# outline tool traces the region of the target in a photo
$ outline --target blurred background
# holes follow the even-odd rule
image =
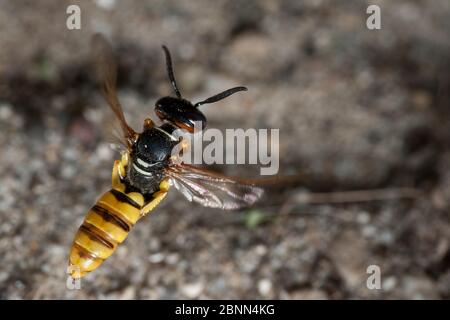
[[[450,298],[450,114],[450,5],[448,1],[402,1],[286,0],[192,1],[12,1],[0,1],[0,299],[161,299],[192,298],[251,299]],[[155,99],[171,93],[160,45],[166,44],[172,51],[178,83],[185,97],[195,101],[236,85],[247,85],[249,91],[203,108],[211,128],[280,128],[280,175],[308,171],[309,179],[300,185],[270,191],[258,207],[238,212],[223,212],[189,203],[174,190],[149,217],[138,223],[124,244],[97,270],[82,280],[82,290],[66,290],[66,264],[73,237],[89,207],[109,187],[113,161],[119,155],[109,147],[106,125],[112,118],[96,87],[89,57],[89,39],[94,32],[102,32],[111,39],[119,61],[119,96],[129,122],[139,129],[145,116],[152,115]],[[288,204],[299,193],[401,187],[423,189],[423,196],[415,200],[390,200],[365,203],[307,205]],[[75,3],[81,8],[81,30],[66,29],[66,7]],[[381,8],[381,30],[366,29],[367,5],[378,4]],[[369,290],[366,286],[368,265],[381,267],[382,290]],[[257,176],[259,167],[237,165],[212,168],[227,174]]]

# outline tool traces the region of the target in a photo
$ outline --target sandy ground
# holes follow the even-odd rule
[[[450,141],[449,137],[450,65],[450,4],[446,1],[376,1],[382,9],[382,30],[370,31],[365,27],[367,2],[319,0],[252,1],[162,1],[1,1],[0,9],[0,299],[56,299],[89,298],[106,299],[243,298],[318,299],[359,298],[450,298]],[[129,120],[137,129],[152,112],[156,98],[170,93],[160,46],[164,43],[171,48],[180,87],[185,96],[195,101],[235,85],[247,85],[250,91],[204,108],[211,128],[280,128],[280,174],[308,171],[311,177],[299,186],[270,191],[258,207],[238,212],[224,212],[192,205],[174,190],[160,207],[137,225],[126,241],[102,267],[82,281],[82,290],[67,290],[65,269],[71,241],[89,207],[101,193],[109,188],[112,163],[119,155],[109,148],[106,125],[112,119],[95,86],[88,55],[90,36],[101,31],[111,38],[119,59],[119,95]],[[396,187],[416,188],[424,192],[418,199],[380,201],[361,204],[285,205],[300,192],[336,191]],[[66,29],[66,6],[78,3],[82,10],[82,30]],[[366,285],[368,265],[380,266],[382,290],[369,290]],[[256,166],[214,166],[223,173],[254,176],[259,172]]]

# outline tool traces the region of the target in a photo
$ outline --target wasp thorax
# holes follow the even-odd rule
[[[149,165],[153,165],[159,163],[165,162],[171,154],[171,151],[175,144],[167,133],[157,128],[154,128],[143,131],[140,135],[135,145],[133,154],[134,158],[140,159]]]
[[[180,128],[185,129],[190,132],[194,132],[194,128],[195,126],[199,127],[203,129],[206,127],[206,118],[200,110],[196,107],[189,101],[181,98],[169,97],[163,97],[157,101],[155,107],[155,111],[158,117],[162,120],[167,121]]]
[[[127,169],[127,175],[129,184],[144,193],[150,193],[156,191],[163,176],[163,171],[167,166],[171,156],[172,150],[179,141],[174,138],[171,134],[159,127],[152,127],[142,132],[139,136],[130,153],[130,162]]]

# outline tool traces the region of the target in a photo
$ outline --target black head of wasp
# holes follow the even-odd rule
[[[80,278],[99,267],[116,249],[119,244],[124,241],[134,224],[157,206],[166,195],[172,185],[190,201],[196,202],[204,206],[228,210],[241,208],[252,204],[261,197],[263,190],[252,183],[233,179],[183,163],[175,163],[171,156],[173,148],[183,141],[173,137],[173,132],[178,129],[184,129],[193,133],[195,123],[200,123],[203,129],[206,125],[206,118],[199,109],[200,105],[214,103],[237,92],[248,90],[244,87],[234,87],[194,104],[182,97],[175,80],[170,53],[163,45],[168,76],[176,96],[169,96],[161,98],[156,102],[155,111],[162,123],[158,126],[149,118],[144,120],[143,131],[139,133],[135,131],[128,125],[116,93],[116,66],[112,49],[104,37],[98,34],[93,37],[93,50],[98,75],[102,84],[102,93],[119,122],[121,129],[121,140],[126,149],[122,154],[121,160],[115,160],[112,176],[112,188],[101,196],[87,214],[83,223],[75,236],[69,259],[69,272],[72,278]]]

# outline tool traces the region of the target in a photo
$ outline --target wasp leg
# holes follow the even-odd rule
[[[170,186],[169,181],[168,179],[164,179],[160,184],[160,190],[154,193],[153,195],[153,199],[148,203],[141,209],[141,217],[145,216],[155,208],[165,197],[166,196]]]
[[[120,190],[121,189],[119,188],[123,186],[123,180],[126,176],[126,169],[125,169],[128,164],[129,160],[129,156],[128,152],[126,152],[122,154],[121,160],[115,160],[113,169],[112,174],[112,184],[113,188]]]
[[[143,126],[144,130],[147,130],[153,127],[154,126],[154,122],[149,118],[147,118],[144,120],[144,124]]]
[[[170,157],[170,161],[174,164],[181,164],[179,163],[183,162],[183,157],[184,153],[190,149],[190,145],[188,140],[184,138],[182,138],[178,141],[180,141],[178,145],[180,146],[179,155],[175,154]]]
[[[120,161],[124,169],[128,164],[129,162],[129,153],[127,152],[123,152],[121,158],[121,160]]]

